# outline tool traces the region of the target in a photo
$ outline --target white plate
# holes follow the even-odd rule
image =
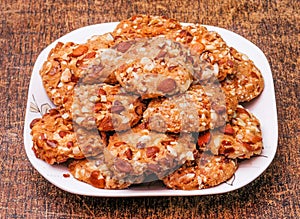
[[[268,61],[262,51],[252,43],[241,36],[230,31],[220,28],[211,26],[207,26],[208,29],[218,32],[229,45],[234,47],[239,51],[246,54],[253,60],[255,64],[261,71],[265,80],[265,88],[263,92],[257,99],[245,106],[260,119],[263,136],[263,140],[264,148],[261,156],[252,158],[241,163],[233,178],[227,182],[215,187],[201,190],[187,191],[165,189],[160,183],[152,183],[144,185],[134,186],[124,190],[108,190],[98,189],[75,179],[72,176],[68,178],[63,177],[63,174],[68,172],[67,168],[62,165],[54,165],[52,166],[41,160],[36,158],[31,148],[32,144],[29,125],[33,119],[41,116],[38,110],[44,112],[49,108],[53,106],[46,94],[39,75],[39,70],[46,59],[48,54],[58,41],[65,42],[70,41],[78,43],[83,43],[92,36],[101,34],[112,31],[118,23],[104,23],[81,28],[71,32],[60,38],[51,44],[41,52],[37,59],[33,69],[32,76],[30,81],[25,121],[24,134],[24,142],[27,155],[34,168],[44,177],[53,184],[66,191],[77,194],[104,197],[119,197],[142,196],[182,196],[203,195],[223,193],[235,190],[246,185],[254,180],[265,171],[272,161],[275,155],[277,147],[278,130],[276,106],[273,80],[271,70]]]

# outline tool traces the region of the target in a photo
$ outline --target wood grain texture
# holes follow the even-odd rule
[[[300,186],[299,126],[300,78],[299,67],[300,63],[299,52],[300,1],[294,0],[256,0],[245,0],[173,1],[169,0],[149,1],[105,1],[99,0],[93,1],[49,0],[41,1],[19,0],[2,0],[0,6],[0,71],[2,76],[0,80],[0,124],[0,218],[191,218],[297,218],[300,214],[299,202]],[[273,163],[263,174],[250,184],[236,191],[226,194],[198,197],[95,198],[70,194],[53,186],[36,172],[27,159],[23,144],[23,129],[28,87],[32,69],[38,54],[50,43],[59,37],[77,28],[97,23],[122,20],[138,13],[169,16],[183,22],[195,22],[223,27],[244,36],[262,49],[270,62],[274,79],[278,111],[279,133],[278,151]]]

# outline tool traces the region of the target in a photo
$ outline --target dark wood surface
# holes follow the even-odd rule
[[[166,0],[154,1],[89,1],[53,0],[41,1],[19,0],[2,0],[0,6],[0,70],[1,74],[0,83],[0,144],[0,218],[157,218],[300,218],[299,197],[300,193],[299,160],[300,143],[299,118],[300,87],[299,68],[300,63],[299,52],[299,20],[300,2],[296,0],[268,1],[241,0],[177,1]],[[169,16],[183,22],[194,22],[218,26],[231,30],[245,37],[261,48],[270,62],[275,85],[279,128],[278,150],[275,159],[267,170],[253,182],[238,190],[225,194],[209,196],[191,197],[100,198],[88,197],[70,194],[54,186],[43,178],[31,165],[26,156],[23,143],[23,129],[28,88],[31,72],[37,56],[46,46],[59,37],[77,28],[97,23],[116,21],[127,18],[138,13]]]

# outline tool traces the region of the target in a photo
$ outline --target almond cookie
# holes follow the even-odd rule
[[[74,101],[72,108],[73,119],[75,123],[88,129],[98,128],[101,131],[123,131],[129,129],[136,124],[137,124],[142,117],[142,113],[146,107],[145,103],[136,95],[127,92],[119,85],[110,85],[102,83],[103,84],[89,85],[78,85],[74,91]]]
[[[112,42],[112,41],[108,34],[101,36],[95,36],[94,38],[89,40],[89,43],[82,44],[78,44],[71,42],[64,43],[58,42],[54,48],[50,52],[47,59],[44,63],[40,71],[40,74],[46,91],[49,97],[55,105],[65,107],[66,110],[70,109],[72,104],[73,90],[79,79],[84,75],[84,71],[82,69],[89,65],[89,62],[95,58],[97,51],[101,48],[107,48]]]
[[[103,189],[122,189],[126,188],[130,186],[130,183],[122,180],[116,179],[106,165],[104,161],[103,155],[99,155],[96,157],[91,157],[87,159],[72,162],[69,166],[69,170],[72,175],[77,179],[81,181],[85,182],[95,187]]]
[[[143,124],[140,125],[127,132],[117,133],[110,137],[109,144],[104,150],[105,160],[108,165],[118,178],[128,180],[134,183],[140,183],[146,180],[151,181],[165,176],[174,170],[178,165],[182,165],[186,160],[193,160],[193,152],[195,149],[195,144],[194,139],[191,134],[183,134],[179,135],[171,134],[167,134],[152,132],[145,128]]]
[[[163,183],[169,188],[173,189],[190,190],[197,190],[212,187],[220,184],[230,179],[234,174],[237,169],[237,164],[236,160],[229,159],[224,156],[215,156],[209,153],[202,153],[196,158],[194,162],[188,162],[181,167],[173,173],[172,173],[163,179]]]
[[[224,88],[222,86],[219,82],[213,83],[209,82],[202,85],[205,91],[205,92],[209,99],[211,106],[211,120],[210,129],[213,129],[225,125],[225,122],[227,122],[231,119],[235,112],[238,105],[238,100],[234,90],[227,90]]]
[[[72,120],[64,119],[60,111],[56,109],[51,109],[48,113],[44,114],[42,118],[34,119],[30,125],[33,144],[33,150],[37,158],[44,160],[49,164],[60,163],[64,162],[70,158],[81,159],[86,156],[90,156],[99,154],[103,149],[106,144],[106,134],[104,133],[99,134],[98,132],[88,131],[78,127],[75,128],[72,124]]]
[[[206,80],[210,78],[215,77],[220,81],[224,80],[227,74],[234,74],[234,59],[230,52],[230,48],[226,44],[219,34],[213,31],[208,31],[206,27],[198,24],[192,24],[194,25],[185,26],[181,29],[168,35],[168,37],[184,44],[188,45],[192,53],[192,54],[196,54],[201,55],[201,59],[205,60],[211,64],[214,68],[214,74],[208,74],[209,72],[205,74],[198,75],[197,79],[201,81]]]
[[[161,96],[170,96],[179,93],[185,92],[189,87],[193,79],[193,63],[192,63],[189,51],[180,44],[167,39],[163,37],[154,37],[156,38],[142,39],[122,42],[122,51],[124,54],[120,61],[123,64],[115,71],[115,75],[118,81],[126,90],[141,95],[142,99],[155,98]],[[118,50],[119,46],[117,44],[116,49]]]
[[[230,94],[221,89],[219,84],[207,84],[203,86],[199,85],[192,85],[186,93],[168,98],[152,99],[143,115],[143,120],[147,125],[148,128],[159,132],[170,132],[174,133],[185,132],[199,132],[217,127],[224,126],[225,122],[228,121],[228,117],[232,116],[237,106],[237,101],[234,96],[230,96]]]
[[[214,67],[214,71],[205,71],[204,73],[196,75],[196,79],[202,81],[211,78],[216,75],[219,81],[226,80],[222,83],[229,88],[235,90],[239,102],[243,102],[252,100],[260,94],[264,87],[264,83],[263,78],[259,70],[249,58],[244,54],[231,47],[229,47],[219,34],[213,31],[209,31],[204,27],[198,24],[186,26],[172,34],[175,36],[169,35],[168,37],[184,44],[187,44],[191,50],[191,54],[200,54],[201,60],[205,60]]]
[[[98,51],[102,49],[109,48],[115,44],[117,41],[118,43],[118,39],[114,38],[112,34],[113,33],[108,32],[101,35],[95,35],[89,38],[86,43],[89,47],[91,50]]]
[[[40,72],[44,87],[49,97],[55,105],[61,106],[63,105],[70,106],[71,99],[73,88],[77,82],[80,77],[76,64],[78,60],[80,50],[84,54],[88,51],[87,47],[76,44],[71,42],[65,43],[58,42],[54,48],[50,52],[47,59],[44,63]],[[72,54],[74,50],[74,56]]]
[[[157,36],[161,35],[165,35],[168,33],[176,30],[181,29],[181,24],[177,21],[176,20],[167,18],[163,16],[140,15],[136,15],[126,20],[123,20],[120,22],[112,33],[115,37],[121,36],[126,37],[129,39],[141,38]]]
[[[213,154],[220,155],[224,155],[229,158],[249,159],[252,156],[261,154],[262,148],[263,148],[262,137],[259,120],[251,113],[243,107],[239,105],[236,110],[235,114],[229,123],[220,131],[200,133],[198,140],[198,145],[201,150],[210,150]]]
[[[229,51],[230,50],[223,39],[215,32],[208,31],[205,27],[198,24],[186,26],[182,26],[179,22],[173,19],[168,19],[164,17],[140,15],[120,22],[113,32],[113,36],[126,36],[127,39],[144,38],[156,37],[157,36],[162,35],[169,39],[185,44],[192,50],[194,55],[202,55],[204,61],[205,59],[214,66],[214,71],[207,71],[203,74],[199,74],[197,78],[199,80],[206,80],[212,77],[216,77],[220,80],[223,80],[227,74],[233,73],[234,60]]]
[[[114,84],[118,83],[113,73],[113,69],[118,65],[118,60],[121,55],[121,53],[116,50],[110,48],[116,44],[127,39],[119,38],[114,38],[111,33],[106,33],[102,35],[97,35],[93,36],[87,40],[87,45],[96,52],[95,57],[88,62],[81,66],[80,70],[82,77],[79,83],[84,83],[91,84],[105,82],[105,83]],[[109,68],[108,71],[104,71],[103,68]],[[105,43],[105,46],[102,45]]]
[[[211,115],[210,117],[211,105],[208,96],[206,95],[203,87],[199,85],[193,85],[186,93],[179,95],[173,96],[169,98],[165,98],[155,99],[151,100],[148,106],[143,115],[143,120],[147,126],[150,130],[154,130],[160,132],[170,132],[174,133],[187,132],[198,132],[203,131],[209,129],[209,125],[211,122]]]
[[[118,82],[114,74],[114,70],[123,62],[119,59],[121,59],[123,54],[115,49],[109,48],[105,49],[102,49],[98,51],[94,59],[90,61],[88,65],[83,68],[82,69],[82,78],[80,81],[81,84],[92,84],[103,83],[103,82],[111,84],[117,84]]]
[[[222,82],[222,86],[235,91],[239,102],[244,102],[249,101],[255,98],[261,94],[264,88],[264,80],[260,71],[254,64],[246,55],[241,53],[237,51],[233,48],[231,48],[231,52],[237,64],[236,67],[236,74],[227,76],[225,80]]]

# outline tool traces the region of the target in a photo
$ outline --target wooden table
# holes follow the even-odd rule
[[[300,88],[299,67],[300,63],[299,50],[300,2],[296,0],[253,1],[243,0],[176,1],[165,0],[157,1],[86,1],[54,0],[40,1],[18,0],[2,0],[0,6],[0,43],[1,47],[0,66],[1,71],[0,88],[0,116],[1,120],[0,133],[0,195],[0,218],[151,218],[300,218],[300,212],[299,143],[299,106]],[[129,198],[95,198],[70,194],[54,186],[43,178],[31,165],[26,156],[23,143],[23,129],[28,87],[32,69],[37,56],[47,45],[59,37],[77,28],[97,23],[116,21],[127,18],[138,13],[145,13],[155,15],[164,15],[177,19],[182,22],[195,22],[223,27],[244,36],[262,49],[270,62],[274,79],[278,112],[279,134],[278,150],[274,161],[266,171],[252,183],[238,190],[226,194],[195,197],[159,197]]]

